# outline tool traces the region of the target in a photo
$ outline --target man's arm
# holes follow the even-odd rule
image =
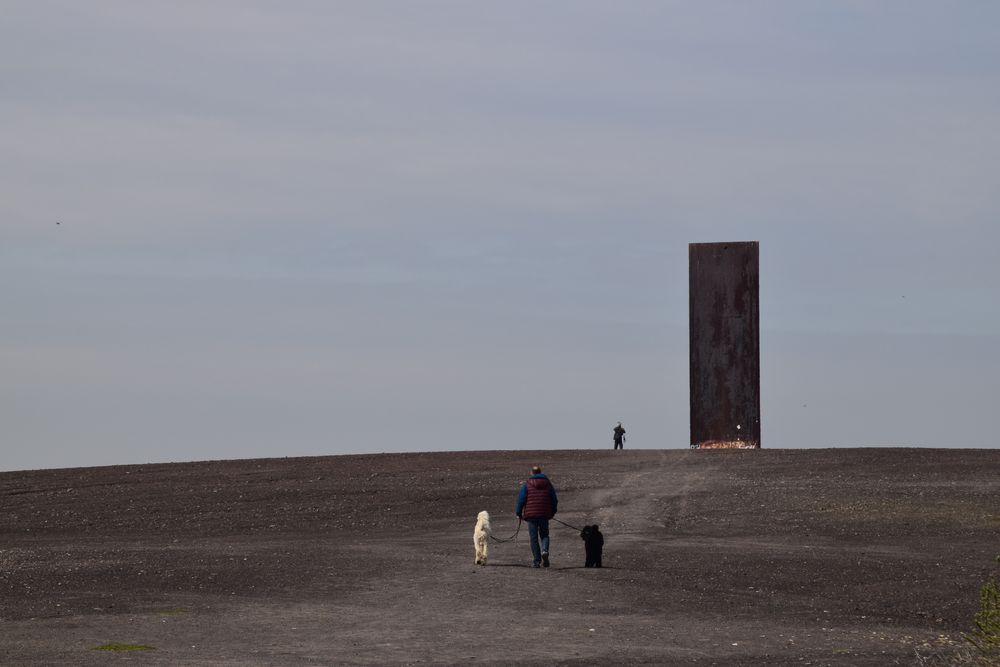
[[[522,512],[523,508],[526,501],[527,493],[527,484],[522,484],[520,488],[519,495],[517,500],[516,509],[516,516],[520,519]]]

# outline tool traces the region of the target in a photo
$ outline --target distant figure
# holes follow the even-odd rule
[[[613,430],[614,450],[623,449],[623,445],[625,441],[624,434],[625,436],[626,430],[622,427],[622,423],[619,421],[617,425]]]
[[[527,523],[530,545],[533,557],[533,567],[549,567],[549,520],[556,514],[558,501],[555,489],[539,466],[535,466],[531,469],[532,475],[521,486],[516,507],[516,516]]]

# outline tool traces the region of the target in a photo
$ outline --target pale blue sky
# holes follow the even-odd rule
[[[0,469],[380,451],[609,447],[612,424],[622,419],[636,448],[685,447],[688,441],[687,243],[757,239],[761,244],[762,436],[764,447],[875,446],[993,446],[1000,379],[1000,8],[997,2],[372,2],[30,2],[4,2],[0,36]]]

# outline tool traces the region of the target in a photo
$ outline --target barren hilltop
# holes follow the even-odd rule
[[[0,473],[0,665],[343,665],[347,664],[688,665],[914,665],[954,658],[978,608],[979,588],[995,568],[1000,542],[1000,451],[937,449],[763,450],[756,451],[584,450],[407,454],[227,461]],[[598,523],[605,536],[604,569],[583,568],[584,547],[575,529],[552,524],[551,569],[532,570],[526,537],[492,546],[486,568],[473,565],[472,533],[478,511],[489,510],[495,536],[507,539],[518,528],[513,513],[518,486],[534,463],[543,466],[559,492],[559,519],[575,527]]]

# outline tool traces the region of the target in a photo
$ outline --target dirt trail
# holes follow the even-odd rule
[[[583,498],[585,505],[594,508],[595,521],[604,526],[604,530],[626,539],[641,539],[654,535],[660,536],[684,516],[690,493],[705,488],[707,477],[711,476],[711,467],[703,464],[697,467],[688,466],[694,452],[683,450],[670,455],[665,451],[659,451],[643,460],[640,467],[629,470],[612,481],[614,486],[594,491]]]

